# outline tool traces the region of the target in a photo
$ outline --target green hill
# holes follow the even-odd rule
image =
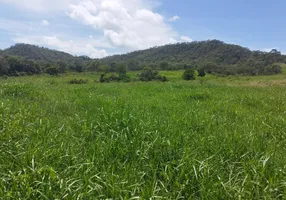
[[[63,61],[74,61],[75,57],[67,53],[46,48],[28,44],[17,44],[9,48],[4,50],[4,54],[15,56],[24,57],[22,58],[33,60],[48,62]]]
[[[113,63],[126,63],[132,68],[136,68],[136,65],[144,65],[151,66],[163,69],[179,69],[186,66],[198,68],[203,66],[216,73],[229,74],[250,74],[255,75],[264,73],[266,67],[276,63],[286,62],[286,56],[281,55],[281,53],[274,49],[270,52],[252,51],[247,48],[239,46],[240,45],[227,44],[221,41],[215,40],[209,40],[207,41],[184,43],[170,44],[165,46],[155,47],[146,50],[136,51],[121,55],[117,55],[104,58],[101,60],[106,64],[110,65]]]
[[[81,71],[87,70],[91,71],[106,72],[110,71],[114,72],[118,66],[124,65],[130,70],[140,70],[145,67],[150,67],[154,69],[170,70],[174,70],[190,68],[197,69],[202,69],[209,73],[228,75],[238,74],[245,75],[267,75],[281,73],[282,69],[280,63],[286,63],[286,57],[278,51],[274,49],[270,52],[252,51],[247,48],[237,45],[229,44],[216,40],[210,40],[198,42],[171,44],[138,51],[131,52],[126,54],[110,56],[102,59],[92,59],[86,56],[74,56],[67,53],[33,45],[25,44],[17,44],[0,52],[0,75],[25,75],[25,73],[31,74],[44,72],[50,67],[57,68],[52,72],[65,72],[66,70]]]
[[[246,48],[236,45],[226,44],[220,41],[216,40],[207,41],[186,43],[181,43],[165,45],[166,46],[154,47],[146,50],[136,51],[121,55],[117,55],[104,58],[103,61],[108,62],[121,62],[126,61],[135,60],[142,63],[151,64],[160,62],[181,63],[190,63],[194,61],[209,61],[222,63],[233,64],[237,63],[238,61],[245,60],[252,56],[252,51]]]
[[[33,74],[37,74],[43,72],[51,71],[55,74],[59,73],[63,73],[67,70],[80,71],[78,72],[84,71],[84,69],[92,59],[88,57],[84,56],[74,56],[64,52],[53,50],[46,48],[28,44],[17,44],[0,52],[0,75],[16,76],[20,75]],[[52,70],[49,68],[53,68]]]

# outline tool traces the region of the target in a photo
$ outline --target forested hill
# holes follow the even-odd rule
[[[286,56],[281,55],[281,53],[274,49],[270,52],[252,51],[239,45],[227,44],[221,41],[215,40],[209,40],[207,41],[184,43],[170,44],[165,46],[155,47],[146,50],[136,51],[121,55],[117,55],[104,58],[102,60],[105,64],[110,65],[110,63],[130,63],[129,66],[141,64],[156,66],[165,69],[177,69],[187,65],[196,68],[203,66],[207,68],[213,68],[209,70],[216,73],[231,74],[235,73],[238,74],[253,74],[251,75],[261,74],[265,67],[269,66],[275,63],[286,62]]]
[[[122,55],[117,55],[108,57],[101,59],[94,59],[84,56],[74,56],[67,53],[27,44],[17,44],[5,50],[0,50],[0,75],[16,76],[18,75],[35,74],[45,72],[52,74],[63,73],[67,71],[79,71],[114,72],[119,67],[127,67],[128,70],[140,70],[146,67],[150,67],[154,69],[169,70],[174,70],[192,68],[196,70],[203,69],[208,73],[228,75],[238,74],[245,75],[267,75],[281,73],[282,69],[278,63],[286,63],[286,57],[278,51],[274,49],[270,52],[252,51],[246,48],[236,45],[229,44],[216,40],[210,40],[208,41],[171,44],[158,47],[154,47],[146,50],[136,51]]]
[[[84,71],[87,67],[89,63],[94,61],[90,58],[85,56],[81,56],[77,57],[64,52],[53,50],[46,48],[33,45],[25,44],[17,44],[5,50],[0,50],[0,76],[6,75],[9,76],[30,75],[34,74],[45,73],[53,74],[64,73],[69,70],[74,71],[80,72]]]
[[[59,51],[53,50],[47,48],[35,46],[36,45],[22,44],[17,44],[7,49],[5,49],[3,53],[9,55],[22,57],[26,59],[41,61],[47,62],[66,61],[72,61],[76,58],[75,57],[67,53]]]
[[[205,61],[218,63],[234,64],[240,61],[246,60],[252,56],[252,51],[246,48],[236,45],[226,44],[220,41],[216,40],[207,41],[186,43],[169,44],[164,46],[154,47],[146,50],[136,51],[122,55],[118,55],[107,57],[102,60],[105,62],[124,62],[132,60],[148,64],[152,64],[160,62],[179,63],[183,63],[187,64],[196,61]]]

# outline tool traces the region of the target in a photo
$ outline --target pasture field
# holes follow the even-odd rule
[[[0,79],[0,199],[154,199],[286,199],[286,74],[256,77],[220,77],[210,76],[192,81],[181,81],[182,71],[161,73],[169,78],[169,82],[98,83],[99,75],[90,73],[74,74],[54,77],[41,75],[37,76]],[[88,84],[76,85],[66,83],[75,77],[89,80]]]

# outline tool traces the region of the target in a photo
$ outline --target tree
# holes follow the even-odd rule
[[[127,73],[127,69],[125,65],[123,64],[117,64],[116,67],[116,72],[119,74],[126,74]]]
[[[76,65],[75,67],[75,71],[78,72],[83,72],[84,70],[83,66],[81,65]]]
[[[277,64],[273,64],[273,65],[265,67],[264,72],[265,75],[269,75],[278,74],[282,72],[282,68],[281,66]]]
[[[207,72],[205,73],[215,73],[221,71],[217,69],[219,69],[218,65],[214,64],[216,63],[211,63],[210,62],[202,64],[202,68]]]
[[[110,69],[107,65],[101,64],[98,68],[97,70],[98,72],[102,72],[107,73]]]
[[[0,76],[7,75],[9,75],[10,66],[8,62],[5,58],[6,57],[0,56]]]
[[[77,72],[83,72],[84,70],[85,62],[83,61],[87,58],[83,56],[79,57],[80,58],[82,59],[76,60],[75,65],[74,71],[75,70]]]
[[[183,79],[186,80],[195,80],[195,70],[191,69],[186,69],[183,75]]]
[[[108,82],[108,78],[107,80],[106,75],[105,73],[103,74],[101,74],[99,82],[100,81],[101,83]]]
[[[149,67],[145,67],[139,76],[141,81],[152,81],[158,74],[158,72],[153,70]]]
[[[58,65],[59,73],[65,73],[67,69],[67,63],[63,62],[64,61],[60,61],[56,64]]]
[[[22,72],[23,70],[23,66],[20,58],[19,58],[15,56],[9,56],[7,59],[8,62],[10,66],[10,73],[14,75],[16,75],[17,72]]]
[[[139,76],[140,77],[140,81],[144,81],[148,82],[149,81],[156,80],[164,82],[168,81],[166,77],[164,76],[159,75],[158,71],[153,70],[149,67],[145,67]]]
[[[127,65],[128,70],[134,71],[138,70],[142,69],[141,68],[138,62],[137,62],[133,60],[132,60],[128,62]]]
[[[116,68],[117,64],[114,62],[112,62],[109,66],[110,72],[116,72]]]
[[[59,71],[59,69],[58,68],[54,66],[51,66],[47,68],[46,67],[45,71],[47,74],[55,76],[56,75],[58,75]]]
[[[90,63],[89,61],[88,67],[88,71],[98,71],[99,68],[101,64],[99,61],[91,61]]]
[[[169,65],[168,62],[161,62],[160,65],[160,69],[165,70],[167,70]]]

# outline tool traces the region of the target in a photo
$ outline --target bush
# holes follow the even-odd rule
[[[117,82],[130,82],[131,79],[130,78],[127,74],[121,74],[117,75],[113,74],[108,77],[107,76],[106,74],[102,74],[99,81],[102,83]]]
[[[75,67],[75,71],[78,72],[83,72],[84,70],[83,66],[81,65],[76,65]]]
[[[145,67],[139,76],[140,77],[139,80],[142,81],[147,81],[145,82],[156,80],[164,82],[168,81],[166,77],[164,76],[159,75],[159,72],[151,69],[152,68],[147,67],[146,69]]]
[[[102,83],[107,82],[109,82],[107,76],[106,78],[106,74],[101,74],[100,80],[98,80]]]
[[[123,64],[118,64],[120,65],[116,65],[116,71],[119,75],[124,74],[128,73],[127,72],[127,69],[125,65]]]
[[[199,70],[198,68],[198,76],[203,77],[206,75],[204,68],[200,68]]]
[[[68,84],[87,84],[88,82],[88,80],[78,79],[74,79],[69,81],[68,80]]]
[[[50,75],[58,75],[59,71],[60,70],[56,67],[52,67],[54,66],[50,67],[49,67],[45,69],[45,72]]]
[[[195,70],[191,69],[186,69],[183,75],[183,79],[186,80],[195,80]]]
[[[119,74],[118,81],[125,82],[130,82],[131,78],[126,74]]]
[[[282,73],[282,68],[281,66],[277,64],[273,64],[273,65],[265,67],[264,72],[262,72],[266,75],[270,75]]]
[[[162,76],[164,77],[161,77],[161,81],[163,82],[167,82],[168,80],[166,76]]]

